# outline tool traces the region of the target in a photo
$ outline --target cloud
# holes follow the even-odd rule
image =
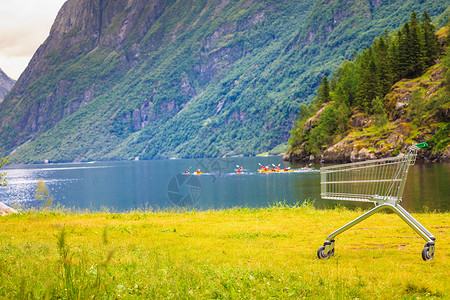
[[[0,54],[1,54],[7,57],[26,56],[31,56],[43,42],[48,35],[49,32],[45,33],[48,28],[40,23],[31,24],[29,23],[34,30],[20,26],[12,28],[6,32],[0,33]]]
[[[0,0],[0,67],[12,78],[17,79],[28,63],[32,56],[40,45],[44,42],[48,35],[51,27],[58,12],[66,0],[38,0]]]
[[[30,57],[29,56],[21,57],[5,57],[0,55],[0,67],[7,76],[15,80],[17,80],[30,61]]]

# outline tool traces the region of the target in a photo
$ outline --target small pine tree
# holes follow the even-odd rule
[[[399,58],[398,56],[399,63],[400,75],[403,77],[416,77],[422,73],[424,69],[424,62],[422,52],[422,40],[420,37],[417,15],[414,11],[411,15],[411,18],[409,22],[405,23],[401,30],[400,29],[398,37],[399,39]]]
[[[390,39],[390,43],[388,45],[388,57],[390,65],[392,69],[392,80],[393,82],[397,81],[402,78],[399,59],[400,55],[399,44],[400,37],[401,35],[399,30],[397,33],[392,35]]]
[[[317,102],[319,105],[331,101],[330,92],[330,87],[329,82],[327,76],[324,76],[322,80],[321,84],[318,89],[317,96]]]
[[[408,75],[409,70],[410,63],[409,58],[410,57],[409,50],[411,42],[410,41],[410,36],[409,23],[405,23],[401,29],[398,33],[398,46],[397,59],[398,75],[400,79]]]
[[[382,37],[375,41],[376,57],[375,57],[377,65],[379,88],[380,89],[378,92],[379,96],[381,96],[388,92],[392,84],[392,70],[389,58],[388,48],[388,44],[386,43],[385,38]]]
[[[420,26],[422,34],[423,46],[423,52],[424,60],[427,66],[433,65],[435,59],[438,57],[441,48],[440,47],[438,38],[435,32],[435,28],[431,21],[429,16],[425,10],[422,16],[422,22]]]
[[[288,142],[291,147],[291,149],[294,149],[301,145],[304,139],[303,132],[303,128],[305,124],[306,121],[313,115],[314,111],[312,105],[309,105],[301,104],[300,109],[299,117],[297,121],[295,122],[294,126],[290,132],[290,137],[288,141]]]
[[[343,133],[349,128],[348,124],[349,122],[349,118],[351,114],[351,111],[347,105],[343,102],[339,102],[336,106],[336,133]]]
[[[371,103],[374,98],[379,95],[381,90],[380,85],[378,78],[378,74],[377,67],[375,63],[371,49],[364,51],[362,55],[358,64],[359,66],[359,87],[357,104],[367,112],[371,112]]]
[[[376,126],[380,127],[384,125],[388,122],[388,120],[385,108],[382,100],[380,97],[376,97],[376,98],[372,100],[372,106],[375,123]]]
[[[422,120],[423,114],[425,110],[425,103],[423,97],[420,92],[416,90],[417,91],[414,91],[409,102],[408,109],[408,115],[413,118],[414,122],[420,125],[420,124]]]
[[[424,64],[424,60],[422,50],[423,46],[422,44],[422,40],[420,36],[419,22],[417,18],[417,14],[413,11],[411,14],[410,26],[411,40],[412,44],[411,45],[411,62],[412,76],[416,77],[422,74],[423,70],[425,69]]]

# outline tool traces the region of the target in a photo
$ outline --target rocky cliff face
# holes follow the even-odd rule
[[[19,80],[19,85],[23,88],[27,87],[29,83],[46,73],[53,66],[59,65],[74,58],[103,46],[109,46],[119,52],[131,40],[140,40],[148,31],[151,26],[164,10],[167,4],[167,0],[145,1],[139,1],[119,0],[115,1],[97,0],[69,0],[63,6],[59,12],[51,29],[49,36],[37,51],[30,62],[29,66]],[[64,55],[53,55],[59,52]],[[130,52],[136,52],[135,48]],[[121,59],[128,59],[126,56]],[[131,33],[135,34],[132,38]]]
[[[231,69],[236,61],[251,53],[255,46],[245,46],[245,37],[259,24],[266,20],[269,13],[273,20],[287,9],[287,4],[277,9],[272,5],[257,1],[239,1],[233,4],[226,0],[195,1],[141,0],[68,0],[58,14],[48,37],[36,52],[27,68],[19,79],[16,87],[3,104],[4,117],[0,118],[1,153],[8,154],[22,151],[21,145],[31,142],[63,121],[71,124],[59,125],[64,127],[81,126],[91,135],[100,135],[106,149],[101,149],[102,155],[113,150],[111,145],[119,144],[131,134],[139,133],[142,142],[138,150],[130,149],[133,154],[122,153],[121,158],[131,158],[140,154],[152,159],[157,154],[144,155],[153,149],[147,149],[148,143],[161,128],[161,124],[167,124],[189,112],[201,92],[207,89],[209,83],[222,77]],[[78,123],[74,124],[69,118],[83,109],[88,111],[89,116],[83,122],[89,126]],[[66,143],[70,144],[81,132],[80,128],[73,131]],[[307,7],[309,1],[295,1],[290,7]],[[81,159],[79,154],[68,153],[64,160]],[[178,140],[178,136],[171,132],[168,140]],[[257,47],[262,47],[267,41],[262,40]],[[61,138],[66,139],[67,135],[55,138],[52,143]],[[238,13],[243,16],[234,17]]]
[[[0,103],[2,102],[5,97],[11,90],[16,82],[16,81],[10,78],[0,69]]]
[[[102,47],[108,47],[109,52],[122,52],[126,42],[130,43],[132,32],[133,39],[140,40],[164,9],[167,1],[161,0],[151,2],[122,0],[116,1],[92,0],[69,0],[63,6],[59,12],[51,29],[49,36],[34,55],[26,69],[18,80],[16,89],[12,92],[7,102],[10,109],[18,109],[24,105],[26,110],[18,119],[14,120],[20,128],[19,139],[12,141],[13,145],[17,145],[29,139],[33,139],[41,133],[85,106],[92,101],[96,91],[95,85],[91,82],[86,82],[80,87],[74,88],[75,79],[68,76],[51,79],[49,88],[44,91],[45,96],[35,92],[40,88],[33,86],[33,82],[56,73],[59,68],[66,63],[73,64],[74,60],[93,52]],[[119,58],[120,62],[114,71],[125,72],[133,67],[133,61],[138,60],[138,54],[133,55],[129,54],[138,51],[132,47],[131,51],[124,52]],[[89,67],[84,65],[85,72],[92,72]],[[5,126],[4,121],[0,126]]]

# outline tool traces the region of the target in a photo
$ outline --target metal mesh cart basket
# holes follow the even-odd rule
[[[321,197],[325,199],[369,202],[373,202],[377,206],[334,232],[328,236],[323,246],[318,249],[317,254],[320,259],[327,259],[334,254],[334,238],[345,231],[379,211],[385,209],[389,209],[393,211],[426,241],[422,254],[423,260],[430,260],[434,258],[435,242],[435,237],[417,221],[403,208],[399,204],[402,200],[402,196],[406,181],[409,166],[414,165],[418,150],[428,146],[426,142],[408,147],[406,154],[400,155],[396,157],[353,163],[339,165],[321,168]]]

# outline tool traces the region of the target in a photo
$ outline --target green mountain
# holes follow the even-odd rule
[[[408,20],[411,11],[426,12],[434,19],[448,12],[450,1],[418,0],[365,0],[359,1],[333,0],[264,1],[250,0],[193,0],[189,1],[159,0],[148,1],[140,0],[68,0],[59,12],[49,36],[36,53],[13,89],[0,105],[0,156],[11,155],[12,162],[72,161],[118,159],[143,159],[243,155],[253,155],[269,150],[286,141],[299,113],[301,104],[311,102],[324,75],[329,75],[346,59],[351,59],[355,52],[371,45],[375,37],[398,28]]]
[[[314,100],[308,105],[302,105],[300,116],[291,132],[290,147],[284,160],[295,161],[349,162],[394,156],[402,152],[412,144],[425,142],[430,146],[420,152],[419,158],[430,161],[450,161],[450,50],[449,46],[450,40],[448,27],[444,27],[435,34],[435,29],[426,13],[420,18],[413,12],[411,18],[400,30],[390,35],[385,34],[375,39],[371,46],[355,56],[352,61],[345,61],[329,79],[324,77]]]

